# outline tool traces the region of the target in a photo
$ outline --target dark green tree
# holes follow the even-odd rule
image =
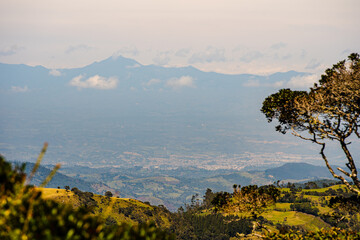
[[[112,192],[110,191],[106,191],[105,194],[105,196],[109,198],[113,196]]]
[[[320,153],[326,165],[333,177],[339,179],[352,191],[360,194],[360,182],[358,178],[355,161],[348,147],[351,142],[350,139],[360,138],[359,128],[360,124],[360,58],[359,54],[352,53],[347,60],[341,61],[325,71],[321,78],[308,92],[304,91],[295,91],[288,89],[281,89],[276,93],[269,96],[265,99],[261,110],[265,115],[269,123],[275,119],[279,122],[275,129],[283,134],[291,130],[293,135],[305,140],[318,144],[321,148]],[[328,161],[325,151],[327,140],[338,142],[340,147],[345,154],[347,171],[341,168],[337,168],[342,174],[336,174]],[[349,182],[346,177],[350,178],[354,185]]]
[[[206,209],[207,208],[213,207],[211,203],[215,196],[215,195],[210,188],[207,188],[207,189],[204,196],[202,197],[204,198],[202,203],[202,207]]]

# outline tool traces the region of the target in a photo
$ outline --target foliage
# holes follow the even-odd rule
[[[340,180],[352,191],[360,194],[360,182],[357,175],[357,170],[354,159],[348,148],[350,138],[355,137],[360,138],[359,125],[360,127],[360,55],[355,53],[348,56],[348,61],[344,60],[334,65],[331,69],[327,69],[319,81],[309,92],[301,91],[295,91],[288,89],[282,89],[277,93],[271,95],[265,99],[261,110],[265,115],[269,122],[275,119],[280,123],[275,127],[278,132],[285,133],[291,128],[293,135],[320,145],[322,149],[320,153],[326,165],[333,177]],[[326,140],[330,140],[338,142],[347,159],[346,165],[348,171],[338,168],[343,175],[336,174],[328,162],[325,152]],[[350,178],[355,186],[351,185],[346,178]]]
[[[105,194],[105,196],[110,198],[110,197],[114,196],[113,195],[111,191],[106,191]]]
[[[245,187],[240,188],[240,186],[237,188],[229,199],[226,199],[227,202],[221,206],[221,210],[228,213],[234,213],[247,212],[251,214],[256,217],[260,213],[267,207],[275,203],[277,198],[280,196],[280,192],[275,186],[271,185],[263,186],[259,187],[256,185],[243,186]]]
[[[282,196],[278,198],[278,202],[287,203],[300,203],[311,202],[311,200],[307,198],[304,198],[303,195],[297,196],[295,193],[291,192],[285,192]]]
[[[87,209],[81,208],[74,210],[71,206],[58,204],[55,201],[43,199],[40,192],[30,186],[24,186],[26,176],[24,172],[24,166],[12,168],[11,164],[6,162],[4,158],[0,155],[0,178],[1,182],[0,193],[0,238],[3,239],[173,239],[166,232],[159,230],[152,224],[141,224],[138,226],[132,226],[125,224],[110,227],[106,226],[104,221],[91,215]],[[46,149],[45,145],[35,166],[38,166]],[[44,182],[45,185],[51,178],[51,175]],[[31,178],[36,171],[36,167],[30,177]],[[55,167],[54,174],[57,169]]]
[[[217,212],[223,208],[229,201],[231,197],[231,194],[227,192],[217,192],[211,202],[211,204],[215,207],[214,210],[216,212]]]
[[[79,206],[82,207],[87,208],[89,211],[94,212],[95,207],[98,207],[98,205],[96,201],[93,197],[94,197],[94,194],[91,192],[83,192],[78,189],[78,188],[75,187],[70,190],[73,191],[75,195],[77,195],[79,199],[81,205]]]
[[[341,211],[344,213],[346,213],[352,215],[359,213],[360,207],[360,196],[353,195],[349,197],[347,197],[339,196],[331,198],[329,202],[329,206],[334,209]]]
[[[290,230],[289,232],[284,234],[278,233],[270,233],[266,234],[263,238],[265,240],[319,240],[323,240],[344,239],[348,239],[346,240],[355,239],[360,239],[360,233],[358,232],[354,232],[338,228],[333,228],[329,230],[326,230],[322,229],[321,231],[302,233],[304,232]]]
[[[318,215],[319,211],[319,209],[311,206],[310,202],[304,202],[302,203],[294,203],[290,205],[290,209],[294,211],[296,211],[310,214],[316,216]]]
[[[213,205],[212,206],[212,201],[213,201],[216,195],[217,194],[214,194],[210,188],[207,188],[207,189],[204,196],[203,197],[203,202],[202,204],[203,208],[207,209],[212,207]]]
[[[360,222],[358,216],[360,209],[360,196],[355,195],[349,196],[345,196],[339,195],[341,196],[332,197],[329,201],[329,207],[335,211],[330,215],[328,216],[329,220],[333,220],[335,226],[339,226],[339,227],[351,229],[354,231],[360,231]]]
[[[236,236],[240,233],[245,234],[251,233],[252,229],[252,223],[250,219],[246,218],[242,218],[234,216],[224,216],[221,214],[204,214],[196,213],[192,211],[179,211],[174,218],[174,223],[172,226],[172,230],[176,235],[178,239],[196,239],[200,240],[217,239],[228,239]]]

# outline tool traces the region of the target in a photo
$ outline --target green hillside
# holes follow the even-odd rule
[[[68,191],[64,189],[42,188],[37,188],[42,192],[44,199],[51,199],[59,203],[71,205],[74,209],[77,208],[85,207],[89,208],[94,215],[103,219],[109,224],[119,224],[124,222],[137,225],[137,224],[147,222],[154,222],[157,227],[166,228],[170,227],[171,215],[169,211],[163,207],[153,206],[134,199],[113,197],[108,197],[88,192],[83,192],[76,190]]]

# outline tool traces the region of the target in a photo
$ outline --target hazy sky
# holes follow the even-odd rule
[[[154,64],[166,66],[181,66],[192,65],[203,70],[227,73],[253,73],[264,74],[280,71],[294,70],[318,73],[345,57],[351,52],[360,52],[360,0],[354,0],[225,0],[221,1],[185,0],[106,0],[102,1],[84,0],[0,0],[0,63],[23,63],[33,65],[41,65],[51,68],[77,67],[100,61],[113,55],[121,55],[132,58],[143,64]]]

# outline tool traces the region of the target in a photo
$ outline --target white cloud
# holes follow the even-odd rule
[[[278,81],[270,84],[264,83],[260,83],[260,81],[259,80],[251,79],[249,80],[243,84],[246,87],[269,87],[280,88],[285,85],[283,84],[286,82],[282,81]]]
[[[147,83],[144,84],[147,86],[149,86],[157,84],[161,82],[161,80],[159,79],[153,79],[149,80]]]
[[[49,75],[55,76],[58,77],[56,76],[61,76],[61,72],[55,69],[53,69],[49,71]]]
[[[83,77],[84,76],[80,75],[71,80],[69,84],[72,86],[75,86],[79,88],[90,88],[106,90],[109,89],[113,89],[117,87],[118,80],[114,77],[107,78],[97,75],[91,77],[83,81],[82,82]]]
[[[115,59],[120,56],[125,55],[125,56],[129,56],[133,57],[138,55],[139,54],[139,50],[135,47],[126,47],[122,48],[113,54],[112,57]]]
[[[283,80],[271,83],[267,83],[266,81],[260,81],[256,79],[251,79],[244,83],[243,85],[246,87],[261,87],[282,88],[286,88],[305,89],[311,87],[312,87],[315,82],[319,79],[319,75],[315,74],[310,75],[298,76],[293,77],[289,80]]]
[[[78,44],[80,45],[70,46],[69,46],[65,52],[67,54],[73,53],[73,52],[81,50],[89,50],[94,48],[92,47],[91,47],[85,44]]]
[[[287,46],[287,44],[282,42],[277,43],[273,44],[270,48],[276,50],[283,48]]]
[[[133,65],[129,65],[125,67],[129,69],[135,68],[137,68],[141,67],[141,65],[136,63]]]
[[[251,79],[253,80],[249,80],[245,83],[244,84],[245,87],[259,87],[260,85],[260,84],[259,80],[255,80]]]
[[[271,83],[271,87],[279,88],[283,86],[284,85],[284,81],[278,81],[276,82],[272,84]]]
[[[311,87],[318,79],[319,81],[319,76],[316,74],[311,74],[313,75],[298,76],[291,78],[286,84],[287,87],[294,88],[298,88]]]
[[[311,59],[309,63],[306,65],[305,69],[314,69],[318,68],[321,64],[320,62],[315,59]]]
[[[190,52],[190,48],[183,48],[179,50],[175,53],[175,56],[180,57],[186,57]]]
[[[16,45],[12,45],[12,46],[5,48],[1,50],[0,51],[0,56],[10,56],[15,54],[19,52],[17,51],[24,49],[24,47],[20,47]]]
[[[260,58],[264,56],[264,54],[258,51],[251,51],[247,53],[240,58],[241,63],[242,62],[249,63]]]
[[[194,83],[194,79],[190,76],[183,76],[179,78],[173,78],[168,80],[166,83],[167,86],[172,88],[175,89],[181,88],[184,87],[195,87]]]
[[[158,52],[156,57],[155,57],[152,59],[154,63],[161,66],[168,65],[171,59],[170,58],[170,52],[168,51],[164,51],[166,52]]]
[[[201,63],[220,62],[224,62],[226,61],[225,54],[225,50],[223,49],[218,48],[209,46],[204,52],[200,52],[196,53],[193,54],[188,61],[190,64],[197,63]]]
[[[21,93],[30,91],[29,90],[27,86],[22,87],[16,86],[12,86],[11,89],[12,92]]]
[[[156,64],[161,66],[168,65],[168,64],[170,61],[170,57],[166,56],[158,56],[154,58],[153,59],[154,63],[156,63]]]
[[[287,142],[275,140],[271,141],[264,140],[258,141],[260,140],[255,140],[249,139],[251,140],[247,140],[247,142],[258,144],[273,144],[280,145],[278,144],[285,145],[289,145],[298,146],[299,144],[295,142]]]

